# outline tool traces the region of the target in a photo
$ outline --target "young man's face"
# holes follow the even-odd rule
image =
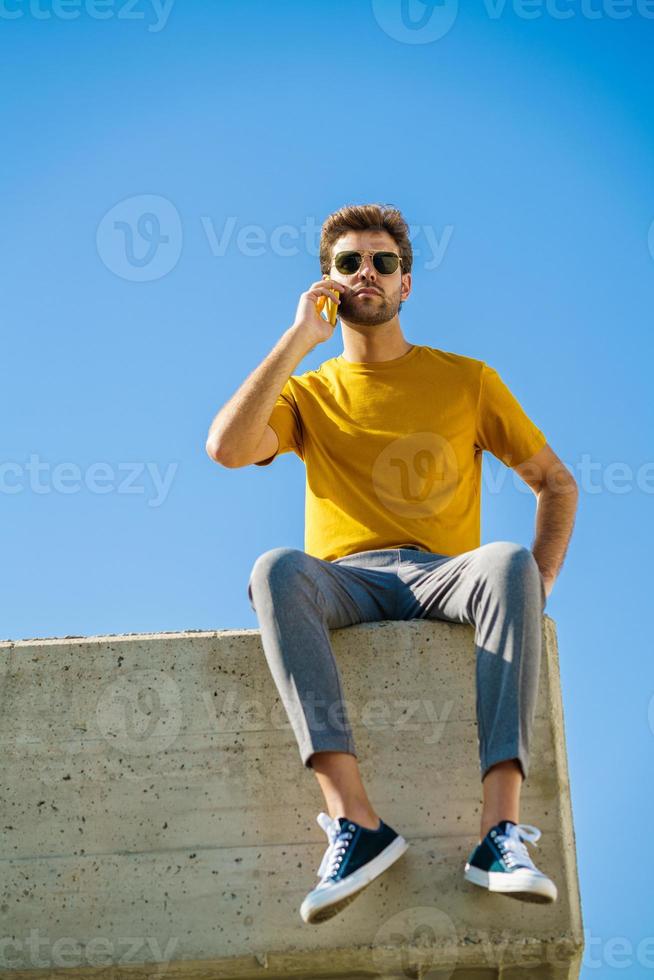
[[[411,273],[403,274],[401,264],[393,274],[384,275],[374,267],[371,254],[364,255],[359,269],[351,275],[341,273],[334,267],[333,258],[337,253],[350,250],[366,252],[379,251],[389,251],[399,254],[399,249],[394,239],[385,231],[353,231],[341,236],[332,246],[332,265],[329,273],[330,277],[349,286],[352,291],[342,294],[337,314],[348,323],[360,325],[374,325],[390,321],[397,315],[401,302],[408,297],[411,286]],[[360,292],[368,286],[373,292]]]

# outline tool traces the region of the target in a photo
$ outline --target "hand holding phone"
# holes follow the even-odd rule
[[[327,319],[331,326],[336,326],[338,306],[335,301],[326,296],[321,296],[316,303],[316,307],[319,313],[324,309]],[[323,280],[329,278],[326,274],[323,276]]]
[[[332,337],[337,320],[337,314],[342,295],[348,293],[350,287],[332,279],[324,274],[321,279],[312,283],[308,289],[301,294],[292,327],[295,331],[301,335],[309,350]],[[323,308],[327,315],[322,313]]]

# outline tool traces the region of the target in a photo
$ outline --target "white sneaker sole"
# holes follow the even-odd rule
[[[300,915],[305,923],[315,923],[324,921],[339,912],[357,897],[361,891],[403,855],[409,846],[405,839],[399,835],[380,854],[353,873],[337,883],[316,888],[306,896],[300,908]]]
[[[541,903],[551,903],[557,899],[557,887],[549,878],[541,874],[532,872],[528,869],[517,869],[512,872],[487,872],[465,863],[464,876],[467,880],[492,892],[504,894],[510,897],[530,902]]]

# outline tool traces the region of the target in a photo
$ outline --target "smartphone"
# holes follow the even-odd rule
[[[335,326],[337,321],[338,304],[329,297],[323,296],[318,300],[316,304],[318,312],[322,312],[323,308],[327,319],[331,326]],[[328,278],[327,276],[323,275],[323,278]]]
[[[337,320],[337,316],[338,306],[336,302],[330,298],[326,298],[325,308],[325,312],[328,320],[331,325],[335,327]]]

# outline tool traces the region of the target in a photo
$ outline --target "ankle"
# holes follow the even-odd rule
[[[338,817],[342,816],[368,829],[375,830],[379,829],[380,823],[380,819],[371,809],[364,809],[354,806],[337,806],[332,813],[332,817]]]
[[[491,829],[504,820],[510,820],[514,823],[519,823],[519,819],[518,816],[494,816],[488,817],[482,816],[480,834],[480,840],[483,840],[486,835]]]

